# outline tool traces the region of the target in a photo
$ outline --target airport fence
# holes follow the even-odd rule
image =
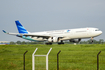
[[[58,51],[52,51],[50,55],[49,53],[49,64],[48,62],[49,68],[48,66],[49,70],[58,70],[58,68],[57,67],[59,66],[59,70],[97,70],[97,59],[97,55],[99,51],[62,51],[62,49],[59,55],[59,65],[57,66],[57,53],[56,54],[52,52],[56,52]],[[23,54],[9,54],[9,52],[7,57],[6,55],[5,57],[5,53],[3,53],[4,55],[1,56],[6,58],[1,58],[0,61],[1,65],[0,63],[0,70],[23,70]],[[46,60],[45,62],[46,58],[44,57],[36,57],[35,60],[36,60],[35,63],[35,70],[46,70]],[[26,65],[25,69],[28,70],[32,70],[32,54],[31,54],[27,52],[26,56],[25,57],[25,67]],[[98,56],[100,56],[99,63],[99,67],[98,67],[100,70],[104,70],[105,68],[105,54],[102,53],[105,53],[105,51],[102,51],[100,55]]]
[[[99,69],[101,70],[105,70],[105,46],[104,44],[100,44],[84,45],[72,45],[68,44],[62,45],[42,45],[38,44],[40,45],[4,45],[0,45],[0,70],[22,70],[24,69],[23,66],[24,68],[23,62],[24,64],[23,59],[23,54],[27,51],[29,51],[25,54],[25,70],[32,70],[32,55],[35,49],[38,47],[38,49],[36,53],[36,54],[41,55],[46,55],[51,47],[52,47],[52,49],[48,57],[48,69],[51,70],[56,70],[58,69],[57,66],[57,53],[61,50],[60,54],[59,52],[59,70],[97,70],[97,54],[98,54],[100,50],[102,52],[99,55]],[[46,70],[46,57],[36,57],[35,60],[35,70]]]

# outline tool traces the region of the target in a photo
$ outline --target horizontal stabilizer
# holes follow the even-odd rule
[[[11,35],[16,35],[20,33],[11,33],[5,31],[5,30],[1,30],[5,33]]]

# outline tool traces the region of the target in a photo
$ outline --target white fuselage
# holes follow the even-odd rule
[[[95,37],[100,35],[101,33],[102,35],[102,31],[101,31],[96,28],[80,28],[76,29],[72,29],[58,30],[49,31],[39,32],[32,33],[30,34],[37,35],[50,35],[52,37],[63,37],[59,40],[65,40],[76,39],[89,38]],[[44,39],[40,37],[39,38],[37,37],[33,37],[32,39],[40,41],[48,40],[46,39]]]

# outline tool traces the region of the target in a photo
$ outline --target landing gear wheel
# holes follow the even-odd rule
[[[95,43],[93,42],[95,41],[91,40],[91,44]]]
[[[59,43],[57,44],[59,45],[63,44],[65,43],[61,42]]]
[[[91,37],[91,43],[95,42],[93,41],[93,37]]]
[[[52,45],[52,43],[44,43],[47,45]]]

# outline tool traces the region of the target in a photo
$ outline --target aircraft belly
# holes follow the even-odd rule
[[[45,41],[45,39],[41,38],[34,37],[31,39],[35,40],[40,41]]]
[[[23,36],[22,38],[27,40],[34,41],[36,41],[30,37],[27,37]]]
[[[23,36],[22,37],[22,38],[27,40],[34,41],[44,41],[44,39],[43,38],[39,38],[35,37],[32,38],[28,36],[29,37]]]

